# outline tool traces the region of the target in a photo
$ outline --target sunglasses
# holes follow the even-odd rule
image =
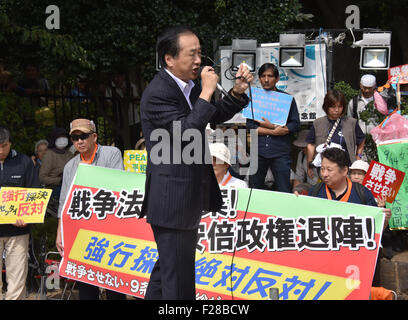
[[[73,141],[78,141],[79,139],[84,140],[88,139],[91,134],[92,133],[81,133],[83,134],[75,135],[70,135],[70,137],[72,140]]]

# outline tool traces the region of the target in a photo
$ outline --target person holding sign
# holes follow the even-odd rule
[[[262,117],[262,121],[247,119],[247,128],[252,129],[256,129],[258,136],[258,168],[257,172],[249,177],[249,188],[266,189],[265,183],[265,179],[268,169],[271,168],[277,192],[278,191],[290,193],[291,191],[290,175],[291,163],[291,146],[290,135],[297,132],[300,128],[300,122],[299,115],[295,99],[293,97],[290,107],[286,125],[276,125],[271,123],[266,117]],[[275,86],[279,81],[279,70],[273,63],[265,63],[260,68],[258,72],[258,76],[263,89],[269,91],[273,91],[284,93]]]
[[[95,125],[93,121],[86,119],[76,119],[71,122],[69,135],[75,148],[79,153],[74,157],[64,166],[62,183],[59,201],[58,217],[59,219],[56,240],[56,246],[61,256],[65,253],[62,241],[61,226],[61,215],[65,201],[69,194],[70,187],[76,174],[79,163],[85,163],[91,165],[121,170],[125,170],[121,153],[118,148],[110,146],[104,146],[97,144],[97,135]],[[79,300],[99,300],[99,288],[85,283],[78,282],[77,286],[79,290]],[[107,290],[107,300],[125,300],[127,296],[110,290]]]
[[[361,184],[350,180],[348,176],[350,168],[350,162],[346,152],[338,148],[328,148],[322,152],[322,164],[320,172],[322,182],[314,186],[309,193],[310,196],[313,196],[326,199],[359,204],[375,206],[378,206],[374,197],[370,190]],[[391,209],[383,208],[386,224],[391,216]]]
[[[320,173],[322,182],[314,186],[309,195],[315,196],[326,199],[374,206],[378,206],[370,190],[359,183],[353,182],[348,178],[350,163],[349,157],[345,151],[338,148],[331,147],[324,150],[321,155],[322,157],[322,161]]]
[[[5,252],[6,275],[7,283],[7,291],[5,297],[6,300],[19,300],[25,298],[26,284],[25,286],[28,270],[28,253],[30,230],[29,226],[21,219],[17,219],[16,224],[0,224],[0,270],[2,270],[3,254]],[[0,166],[1,170],[0,181],[0,187],[28,187],[26,188],[40,187],[38,176],[31,159],[27,156],[17,152],[11,148],[11,138],[10,131],[5,127],[0,127]],[[0,301],[2,298],[2,277],[0,277]]]
[[[352,164],[349,169],[350,169],[350,179],[354,182],[356,182],[362,184],[369,167],[368,163],[362,160],[357,160],[352,163]]]

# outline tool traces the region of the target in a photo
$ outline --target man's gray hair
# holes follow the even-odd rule
[[[49,144],[47,140],[43,139],[40,140],[35,143],[34,154],[37,155],[38,151],[38,147],[41,145],[45,144],[48,147]]]
[[[11,135],[9,129],[5,127],[1,126],[0,127],[0,144],[11,141]]]

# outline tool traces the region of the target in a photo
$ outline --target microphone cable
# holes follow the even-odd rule
[[[231,270],[230,276],[231,294],[231,299],[234,300],[233,280],[232,278],[234,261],[236,253],[236,249],[237,247],[235,242],[233,253],[232,255],[230,268]],[[233,81],[240,78],[242,77],[236,77],[232,72],[232,65],[231,67],[225,70],[224,75],[226,79]],[[249,188],[249,194],[247,203],[244,215],[242,221],[245,222],[247,217],[248,210],[252,195],[252,192],[253,188]],[[253,104],[251,85],[249,83],[249,93],[251,112],[252,116],[252,120],[255,121],[254,117]],[[230,79],[227,75],[227,71],[230,71],[231,78]],[[236,242],[238,239],[238,227],[237,230],[237,237]]]
[[[236,242],[235,243],[234,248],[231,260],[230,270],[231,270],[230,276],[231,294],[231,299],[234,300],[233,279],[232,281],[233,275],[233,269],[234,261],[236,253],[236,247],[237,249]],[[234,81],[241,78],[241,76],[236,77],[232,72],[232,66],[229,67],[229,68],[225,70],[224,75],[227,80]],[[249,194],[247,203],[244,215],[242,221],[245,222],[247,217],[248,210],[252,195],[252,192],[253,188],[249,188]],[[249,91],[249,101],[251,109],[252,119],[254,121],[256,120],[254,119],[253,102],[251,86],[250,83],[248,87]],[[213,68],[218,65],[209,57],[204,55],[202,56],[210,60],[213,64]],[[230,78],[226,75],[229,70],[230,72],[231,77]],[[238,237],[238,231],[237,233],[237,239]],[[231,97],[230,100],[232,100]]]

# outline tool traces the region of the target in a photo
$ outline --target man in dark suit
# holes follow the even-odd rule
[[[203,67],[201,74],[201,88],[192,81],[198,79],[201,62],[201,49],[199,39],[190,29],[182,27],[172,27],[163,32],[157,42],[157,50],[162,68],[144,91],[141,102],[141,117],[143,134],[146,140],[146,148],[149,156],[147,165],[145,195],[142,210],[142,216],[147,216],[147,222],[151,224],[157,247],[159,256],[151,275],[145,299],[195,299],[195,251],[197,240],[197,233],[202,211],[216,211],[220,209],[222,202],[220,191],[212,167],[205,130],[208,123],[223,123],[248,104],[248,98],[244,93],[253,77],[246,66],[241,65],[237,73],[238,78],[227,96],[213,105],[211,99],[219,78],[211,67]],[[194,159],[193,163],[185,161],[188,155],[190,161],[191,152]]]

